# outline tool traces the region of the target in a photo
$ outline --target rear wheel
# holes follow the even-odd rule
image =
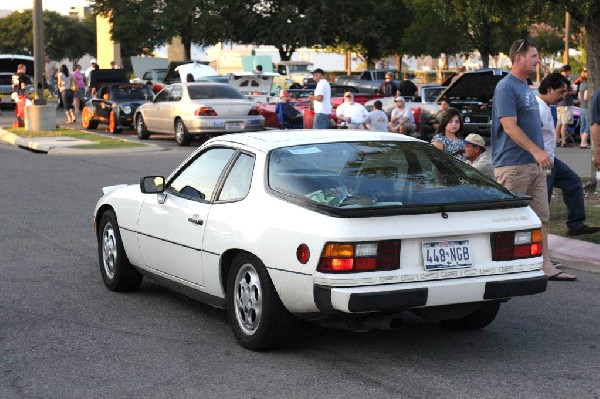
[[[121,133],[121,129],[118,127],[118,123],[117,118],[115,111],[111,110],[109,116],[109,122],[108,126],[109,128],[109,132],[113,134],[117,134]]]
[[[462,318],[446,320],[440,320],[440,323],[447,328],[461,330],[471,330],[480,329],[490,324],[498,314],[500,306],[500,302],[489,302],[484,304],[478,309]]]
[[[186,146],[190,145],[191,140],[191,136],[188,131],[185,125],[181,119],[177,119],[175,123],[175,139],[178,145],[181,146]]]
[[[82,111],[82,126],[86,129],[96,129],[98,125],[98,121],[92,119],[92,112],[89,106],[85,106]]]
[[[133,291],[137,289],[141,283],[143,277],[130,263],[125,252],[121,238],[115,212],[111,210],[104,213],[101,218],[97,238],[100,270],[105,285],[110,291],[123,292]]]
[[[259,259],[249,253],[242,253],[235,258],[228,276],[226,299],[227,303],[227,312],[230,325],[237,340],[244,347],[251,350],[265,350],[281,346],[288,337],[294,319],[283,305],[263,264]]]
[[[140,114],[139,114],[136,119],[136,129],[137,137],[142,140],[146,140],[148,139],[150,135],[145,124],[145,122],[142,115]]]

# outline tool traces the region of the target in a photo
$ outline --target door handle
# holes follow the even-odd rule
[[[203,220],[200,219],[199,215],[193,215],[193,216],[188,218],[187,220],[192,223],[199,225],[203,225]]]

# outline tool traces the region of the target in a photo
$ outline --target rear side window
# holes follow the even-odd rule
[[[246,197],[249,191],[252,180],[254,165],[254,157],[246,154],[241,154],[235,162],[226,179],[218,199],[220,201],[231,201],[240,200]]]

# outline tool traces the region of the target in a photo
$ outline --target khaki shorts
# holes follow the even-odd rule
[[[540,220],[544,223],[549,222],[549,209],[548,196],[545,173],[537,163],[532,164],[516,165],[497,167],[494,170],[495,180],[513,192],[525,194],[532,197],[530,205]]]
[[[571,106],[557,106],[557,123],[564,124],[571,124],[574,122],[573,115],[573,107]]]

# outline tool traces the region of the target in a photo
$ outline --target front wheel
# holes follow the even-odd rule
[[[85,106],[82,111],[82,125],[84,129],[96,129],[98,125],[98,121],[92,118],[93,114],[90,107],[89,106]]]
[[[235,336],[240,345],[251,350],[265,350],[281,346],[289,336],[293,319],[282,303],[275,289],[263,263],[253,255],[246,253],[242,253],[235,257],[228,276],[227,291],[226,295],[228,320]]]
[[[146,140],[148,139],[150,135],[145,124],[143,116],[139,114],[136,119],[136,131],[137,137],[141,140]]]
[[[130,263],[125,252],[121,238],[115,212],[111,210],[104,213],[101,218],[97,237],[99,261],[101,274],[105,285],[110,291],[123,292],[135,291],[141,283],[143,277]]]
[[[109,132],[113,134],[117,134],[121,133],[121,129],[118,127],[118,123],[117,118],[115,111],[111,110],[109,116]]]
[[[489,302],[484,304],[478,309],[462,318],[446,320],[440,320],[440,323],[447,328],[461,330],[474,330],[483,328],[491,323],[496,317],[500,308],[500,302]]]
[[[176,143],[180,146],[186,146],[190,145],[191,140],[191,136],[188,131],[185,125],[181,119],[177,119],[175,123],[175,137]]]

